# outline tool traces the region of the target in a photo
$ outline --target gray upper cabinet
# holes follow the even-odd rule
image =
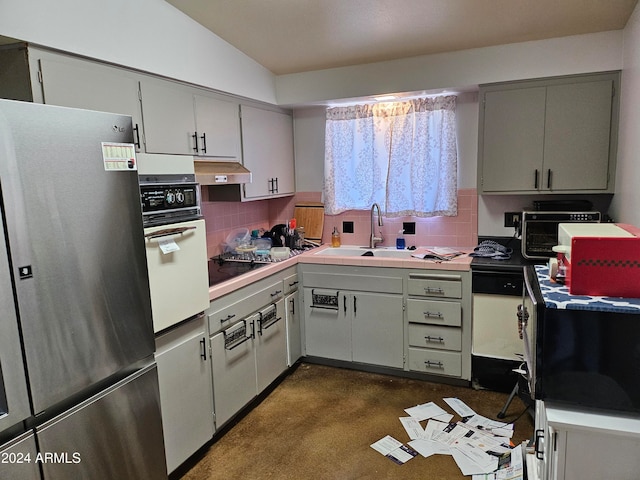
[[[144,79],[140,82],[145,138],[145,149],[147,153],[154,153],[188,155],[196,155],[196,131],[193,100],[193,95],[187,88],[181,89],[173,82],[150,79]]]
[[[140,83],[145,137],[146,153],[155,153],[202,156],[239,161],[240,155],[240,136],[239,103],[216,98],[213,94],[208,95],[203,91],[169,81],[147,78],[143,78]]]
[[[565,77],[541,80],[487,85],[481,86],[479,98],[478,192],[484,194],[537,193],[612,193],[614,188],[619,102],[619,72]]]
[[[239,111],[239,104],[235,102],[222,100],[204,95],[194,95],[194,105],[199,144],[199,155],[215,157],[221,159],[227,159],[239,161],[240,157],[241,141]]]
[[[251,171],[253,179],[251,183],[244,186],[244,200],[266,198],[290,195],[295,193],[294,155],[293,148],[293,123],[291,115],[265,109],[242,105],[241,110],[243,162],[245,167]]]
[[[135,140],[139,150],[141,146],[142,119],[139,96],[138,74],[123,69],[19,44],[0,51],[0,97],[26,101],[130,115],[133,122]]]

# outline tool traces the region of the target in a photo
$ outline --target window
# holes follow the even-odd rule
[[[334,215],[349,210],[368,210],[374,202],[384,207],[385,215],[390,217],[411,216],[423,217],[438,216],[455,216],[457,212],[457,147],[455,121],[456,96],[441,96],[416,99],[403,102],[328,108],[326,120],[325,155],[325,179],[324,192],[326,213]]]

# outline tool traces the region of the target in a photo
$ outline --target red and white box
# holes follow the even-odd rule
[[[603,223],[560,223],[558,229],[558,238],[559,244],[571,247],[565,255],[566,275],[565,282],[571,294],[576,295],[640,298],[640,229],[632,225]]]

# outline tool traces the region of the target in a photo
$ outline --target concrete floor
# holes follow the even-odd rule
[[[409,439],[398,418],[405,415],[404,408],[432,401],[453,414],[442,398],[458,397],[479,414],[495,419],[507,398],[506,394],[390,376],[303,363],[254,409],[223,435],[178,471],[184,480],[323,479],[412,479],[421,478],[436,480],[471,478],[462,475],[451,456],[436,455],[426,458],[419,455],[403,465],[397,465],[371,448],[370,444],[389,434],[405,444]],[[516,421],[513,442],[517,444],[532,437],[533,422],[529,414],[524,414]],[[511,421],[524,411],[525,405],[517,397],[509,408],[505,421]]]

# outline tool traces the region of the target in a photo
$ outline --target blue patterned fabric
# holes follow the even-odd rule
[[[594,296],[574,295],[570,295],[568,287],[551,281],[549,275],[549,271],[547,265],[536,265],[535,268],[541,291],[546,307],[556,309],[586,310],[597,311],[623,313],[631,313],[640,315],[640,298],[606,297]]]

